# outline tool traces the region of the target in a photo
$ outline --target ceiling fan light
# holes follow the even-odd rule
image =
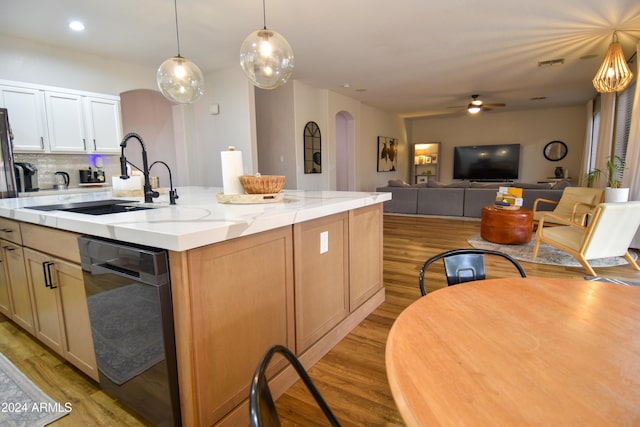
[[[472,114],[476,114],[480,112],[481,110],[481,106],[479,105],[477,105],[472,102],[468,106],[468,112]]]
[[[196,64],[185,58],[178,55],[163,62],[157,70],[157,84],[163,96],[172,101],[178,103],[192,103],[198,100],[204,93],[204,79],[201,71]]]
[[[597,91],[601,93],[619,92],[625,89],[631,82],[633,78],[633,74],[630,69],[624,56],[620,43],[618,43],[616,34],[614,33],[612,42],[608,49],[603,62],[595,76],[592,82]]]

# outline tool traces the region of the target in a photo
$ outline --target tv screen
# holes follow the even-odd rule
[[[520,144],[505,144],[501,145],[465,146],[454,147],[454,159],[453,178],[467,180],[485,180],[496,181],[517,179],[519,172],[519,162]]]

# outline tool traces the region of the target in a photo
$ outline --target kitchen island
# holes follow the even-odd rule
[[[248,423],[248,393],[251,376],[261,356],[269,346],[279,343],[292,348],[306,367],[313,365],[385,299],[382,278],[382,202],[391,198],[387,193],[304,191],[286,191],[283,202],[260,204],[232,205],[216,203],[216,188],[178,188],[178,205],[170,206],[166,195],[161,196],[148,210],[97,216],[59,211],[38,211],[28,206],[78,202],[111,198],[108,192],[0,200],[0,217],[43,227],[162,248],[169,250],[181,404],[183,425],[240,425]],[[274,395],[282,394],[296,379],[294,372],[286,369],[273,374]]]

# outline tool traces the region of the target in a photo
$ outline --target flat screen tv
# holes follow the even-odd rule
[[[485,181],[497,181],[517,179],[519,174],[519,164],[520,144],[505,144],[501,145],[463,146],[454,147],[454,156],[453,179]]]

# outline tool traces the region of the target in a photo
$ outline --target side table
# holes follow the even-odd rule
[[[481,220],[481,237],[490,242],[502,244],[524,244],[530,242],[532,238],[532,225],[533,213],[531,209],[521,208],[516,210],[504,209],[498,208],[494,206],[486,206],[482,209]]]

